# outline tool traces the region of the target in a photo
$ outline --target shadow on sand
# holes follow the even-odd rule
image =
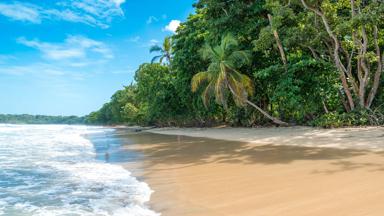
[[[329,162],[335,166],[335,170],[315,171],[314,173],[320,173],[331,174],[335,172],[350,170],[369,167],[376,171],[384,171],[384,166],[380,163],[362,163],[354,161],[349,161],[351,158],[368,154],[376,154],[384,157],[384,152],[372,152],[368,150],[354,149],[319,148],[282,145],[263,145],[251,144],[243,142],[236,142],[211,139],[180,136],[164,135],[143,132],[139,133],[129,133],[122,131],[117,131],[117,136],[123,139],[123,143],[129,148],[129,145],[135,144],[140,145],[140,148],[133,148],[133,151],[137,151],[149,158],[148,162],[148,166],[159,164],[165,164],[178,165],[182,167],[210,163],[237,163],[250,164],[254,163],[269,164],[286,164],[302,160],[334,160]]]

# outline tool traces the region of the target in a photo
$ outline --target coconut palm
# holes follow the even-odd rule
[[[162,46],[156,45],[151,46],[150,49],[150,53],[154,52],[158,52],[161,54],[154,57],[153,58],[151,62],[152,63],[158,61],[161,63],[166,62],[163,60],[165,60],[169,63],[171,63],[172,49],[172,38],[170,37],[166,37],[164,40],[163,44]]]
[[[241,73],[236,69],[250,63],[250,51],[238,50],[238,42],[230,33],[222,38],[220,45],[214,47],[208,44],[205,45],[201,51],[202,57],[206,60],[210,61],[210,65],[208,66],[207,71],[197,73],[193,77],[191,83],[192,92],[196,92],[198,88],[204,85],[204,88],[202,92],[202,99],[206,107],[212,97],[215,97],[216,103],[223,105],[226,109],[228,96],[231,95],[237,106],[244,106],[247,104],[255,108],[265,116],[277,124],[282,125],[286,125],[286,123],[272,116],[255,104],[249,101],[248,97],[254,95],[254,88],[252,80],[248,76]]]

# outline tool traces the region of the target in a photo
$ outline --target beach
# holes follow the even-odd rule
[[[368,128],[321,129],[301,127],[289,128],[214,128],[206,129],[190,128],[186,129],[170,128],[153,129],[143,132],[120,135],[126,142],[124,149],[142,154],[140,162],[125,163],[125,167],[130,170],[135,170],[133,174],[148,183],[153,192],[149,206],[164,216],[232,216],[307,215],[382,215],[384,211],[382,203],[384,196],[384,159],[383,142],[384,128],[372,127]]]

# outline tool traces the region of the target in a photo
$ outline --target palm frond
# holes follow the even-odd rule
[[[213,57],[212,55],[213,59],[213,60],[220,61],[225,57],[225,50],[222,49],[221,46],[216,46],[212,48],[214,55]]]
[[[242,86],[243,90],[246,91],[247,96],[252,96],[254,93],[254,85],[252,80],[246,75],[241,73],[236,70],[233,70],[230,75],[236,82],[237,84]]]
[[[237,47],[238,45],[238,41],[236,39],[232,34],[229,33],[227,34],[222,38],[221,43],[221,49],[227,51],[231,51],[231,49]]]
[[[152,64],[158,61],[162,56],[163,55],[157,55],[159,56],[154,56],[151,61]]]
[[[205,44],[199,51],[202,58],[202,59],[206,60],[210,60],[214,54],[212,47],[213,46],[208,45],[210,44]]]
[[[236,70],[238,68],[245,64],[248,64],[251,60],[251,52],[238,50],[238,42],[232,34],[227,34],[222,38],[221,43],[217,46],[213,46],[209,44],[205,44],[203,48],[200,51],[202,58],[211,61],[206,73],[210,74],[209,83],[206,87],[202,95],[203,103],[206,105],[211,97],[214,96],[217,103],[222,105],[227,109],[227,102],[229,94],[231,93],[235,102],[238,106],[244,106],[248,96],[254,94],[254,89],[252,81],[248,76],[242,74]],[[194,77],[192,88],[194,92],[202,82],[200,77]]]
[[[217,77],[215,85],[215,93],[216,101],[218,104],[222,104],[225,108],[227,104],[226,101],[225,93],[226,83],[226,76],[225,72],[221,71],[219,75]]]
[[[245,64],[247,65],[248,64],[251,62],[251,53],[248,51],[240,50],[242,51],[235,51],[231,53],[228,57],[228,61],[235,62],[238,64],[238,68],[239,67]]]
[[[220,63],[223,65],[228,69],[230,69],[227,71],[231,71],[236,69],[237,67],[237,66],[236,62],[231,61],[227,60],[225,60]]]
[[[159,63],[160,62],[161,65],[163,63],[165,58],[167,57],[163,55],[160,57]]]
[[[254,84],[252,80],[246,75],[242,74],[242,81],[243,85],[249,96],[253,96],[254,94]]]
[[[220,72],[220,64],[217,62],[212,62],[208,67],[207,71],[212,73],[216,73]]]
[[[207,72],[200,72],[196,74],[192,77],[191,84],[191,88],[192,92],[196,92],[199,87],[202,83],[206,81],[210,81],[210,74]]]
[[[161,47],[157,45],[152,45],[154,46],[151,46],[149,51],[151,52],[149,53],[156,52],[164,52],[163,48],[161,48]]]
[[[236,80],[234,76],[229,76],[228,80],[228,84],[230,88],[231,88],[233,92],[232,93],[233,99],[235,102],[237,106],[243,106],[246,104],[245,102],[247,98],[247,94],[245,90],[243,85]]]
[[[209,102],[212,96],[213,96],[214,88],[214,83],[212,80],[206,87],[201,96],[203,101],[204,106],[207,108],[209,104]]]
[[[163,48],[164,52],[171,53],[172,53],[172,38],[170,37],[166,37],[164,40],[163,44]]]

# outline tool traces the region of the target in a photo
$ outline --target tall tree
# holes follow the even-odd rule
[[[157,61],[158,61],[161,63],[165,63],[165,59],[169,64],[171,64],[172,58],[172,48],[173,44],[172,37],[166,37],[163,42],[162,46],[156,45],[151,46],[150,49],[150,53],[155,52],[161,53],[153,58],[151,62],[153,63]]]
[[[231,94],[237,106],[244,106],[247,104],[255,108],[266,117],[275,123],[281,125],[285,125],[286,123],[272,116],[255,104],[248,100],[248,96],[254,95],[254,89],[252,80],[246,75],[241,73],[236,69],[250,62],[250,53],[247,51],[238,49],[238,41],[230,34],[228,34],[222,38],[220,45],[214,47],[208,44],[202,49],[202,57],[210,62],[207,71],[200,72],[193,76],[191,84],[192,91],[196,92],[199,87],[204,83],[206,84],[202,93],[202,97],[204,104],[208,104],[212,96],[214,96],[217,103],[227,107],[227,100],[229,95]]]
[[[323,28],[328,36],[323,41],[329,48],[329,53],[333,60],[335,67],[339,70],[339,75],[350,110],[355,109],[356,105],[355,97],[358,101],[359,108],[370,109],[375,98],[381,81],[381,75],[384,69],[383,40],[379,38],[384,32],[384,4],[380,1],[375,0],[363,1],[355,1],[355,0],[336,2],[330,1],[323,1],[315,3],[312,1],[300,0],[301,4],[310,12],[321,19]]]

